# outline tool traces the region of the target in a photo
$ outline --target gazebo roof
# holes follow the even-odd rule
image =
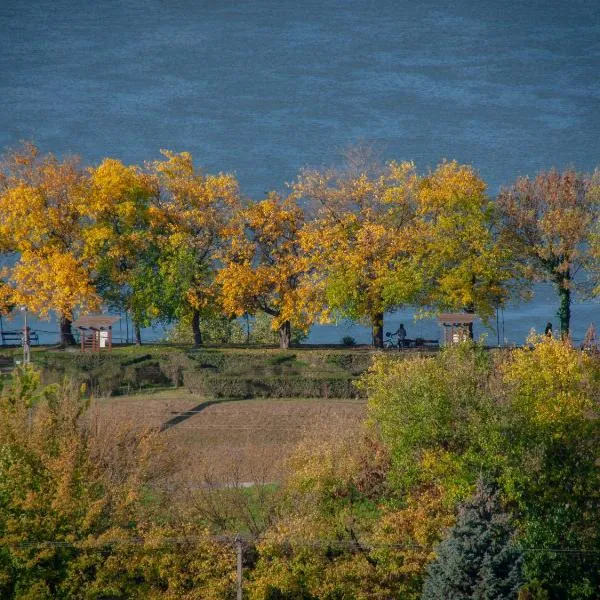
[[[473,313],[442,313],[438,315],[438,320],[441,324],[454,325],[460,325],[469,324],[473,323],[476,319],[477,315]]]
[[[73,326],[83,329],[105,329],[118,322],[120,318],[119,316],[102,315],[87,315],[79,317],[76,321],[73,322]]]

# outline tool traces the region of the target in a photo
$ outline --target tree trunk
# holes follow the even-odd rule
[[[564,338],[569,335],[571,310],[571,300],[570,277],[568,273],[556,281],[557,289],[560,302],[559,309],[556,315],[559,317],[560,323],[561,337]]]
[[[474,338],[474,325],[472,321],[471,323],[467,324],[467,327],[468,337],[471,340],[475,339]],[[473,314],[475,313],[475,309],[474,305],[471,304],[464,308],[464,312],[469,314]]]
[[[194,343],[194,347],[198,347],[202,345],[202,334],[200,328],[200,311],[194,308],[192,315],[192,327]]]
[[[72,320],[61,314],[60,319],[60,343],[63,347],[67,346],[71,346],[75,345],[75,340],[74,336],[72,332]]]
[[[383,348],[384,342],[383,328],[384,322],[384,313],[377,313],[371,316],[372,334],[372,345],[376,348]]]
[[[250,326],[249,315],[247,312],[244,317],[246,322],[246,344],[250,345]]]
[[[285,321],[279,328],[279,332],[280,348],[283,349],[288,349],[290,345],[291,341],[291,325],[289,321]]]
[[[138,322],[134,323],[135,337],[135,343],[138,347],[142,345],[141,332],[140,326]]]

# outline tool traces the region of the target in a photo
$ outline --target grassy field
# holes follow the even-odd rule
[[[124,426],[161,428],[170,448],[181,456],[180,478],[191,486],[216,485],[235,485],[248,482],[271,482],[279,480],[284,473],[286,460],[299,442],[308,439],[316,441],[358,429],[365,414],[364,400],[284,399],[209,399],[181,388],[169,390],[100,399],[94,402],[92,409],[106,427]]]

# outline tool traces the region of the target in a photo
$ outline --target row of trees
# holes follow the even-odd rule
[[[379,355],[362,383],[369,392],[368,419],[361,434],[334,431],[329,441],[306,439],[292,456],[288,475],[276,491],[272,486],[238,489],[190,482],[190,491],[177,483],[190,477],[188,462],[173,446],[173,437],[129,423],[99,418],[70,386],[41,387],[35,371],[23,370],[0,393],[0,597],[10,599],[97,599],[101,598],[208,599],[235,598],[235,549],[225,542],[241,530],[245,532],[244,597],[256,600],[408,599],[551,600],[597,598],[600,581],[598,558],[600,537],[598,404],[600,380],[599,360],[561,340],[543,338],[525,348],[493,354],[471,344],[447,348],[434,357]]]
[[[442,309],[475,311],[486,320],[513,295],[526,296],[533,281],[552,281],[559,293],[561,330],[568,334],[574,278],[583,267],[588,293],[600,294],[599,172],[587,177],[572,170],[543,172],[533,179],[523,177],[493,200],[486,195],[486,184],[472,167],[450,161],[421,176],[412,162],[377,164],[360,152],[349,152],[341,169],[302,170],[285,197],[273,192],[256,202],[241,197],[236,178],[230,174],[209,175],[196,168],[189,153],[163,152],[163,159],[138,167],[107,158],[97,166],[85,168],[78,159],[41,155],[30,143],[5,155],[0,167],[0,251],[9,257],[1,273],[0,308],[23,305],[44,318],[54,310],[60,317],[63,344],[72,341],[70,326],[74,313],[107,308],[131,313],[139,342],[140,328],[156,321],[189,320],[196,345],[202,344],[201,321],[216,314],[229,318],[262,312],[270,316],[283,348],[289,346],[292,327],[307,330],[313,323],[344,317],[370,324],[375,347],[383,344],[383,313],[403,305],[420,306],[424,312]]]

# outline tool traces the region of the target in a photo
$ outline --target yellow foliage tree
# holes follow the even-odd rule
[[[154,233],[150,225],[150,201],[156,191],[151,178],[134,166],[125,166],[121,161],[108,158],[98,166],[90,169],[90,192],[89,199],[84,208],[88,224],[84,231],[86,257],[94,269],[94,276],[98,290],[107,304],[114,309],[127,311],[132,315],[137,342],[141,344],[140,325],[148,326],[157,314],[157,271],[158,253]]]
[[[91,267],[85,257],[83,233],[83,211],[88,195],[88,179],[75,157],[60,161],[52,155],[40,156],[36,147],[30,143],[4,156],[0,168],[0,234],[5,250],[14,253],[16,259],[12,267],[5,269],[3,277],[10,288],[10,303],[25,306],[45,319],[52,310],[59,315],[62,343],[72,343],[71,322],[75,310],[88,310],[98,307],[99,300],[92,282]]]
[[[494,234],[496,217],[493,203],[486,197],[486,184],[471,166],[451,161],[442,163],[420,181],[418,196],[418,216],[414,230],[413,256],[422,274],[423,286],[420,293],[419,304],[433,308],[476,312],[485,319],[489,318],[497,306],[505,302],[509,295],[508,283],[513,277],[509,262],[509,246],[499,243]]]
[[[322,289],[331,314],[340,317],[366,321],[372,328],[373,346],[383,347],[383,317],[385,311],[409,302],[420,287],[418,272],[410,258],[412,242],[410,233],[415,212],[415,196],[418,180],[413,163],[389,163],[384,168],[372,167],[361,160],[353,161],[351,156],[342,170],[333,169],[324,171],[306,170],[302,171],[295,185],[295,195],[308,199],[316,208],[316,218],[307,229],[303,237],[303,243],[315,267],[314,285]]]
[[[453,523],[453,503],[448,501],[443,486],[432,484],[417,489],[403,501],[385,502],[390,464],[387,448],[370,432],[366,431],[361,435],[349,434],[344,438],[315,445],[314,440],[300,445],[290,460],[292,472],[284,489],[285,499],[279,519],[264,534],[259,544],[260,559],[252,574],[249,589],[249,597],[257,600],[264,597],[325,598],[334,597],[379,600],[400,597],[410,600],[420,598],[425,565],[434,557],[434,547],[444,535],[446,527]]]
[[[279,331],[281,348],[288,348],[291,341],[291,326],[307,330],[314,321],[321,309],[319,299],[308,277],[309,264],[301,244],[301,235],[304,224],[304,213],[292,197],[283,198],[272,192],[266,199],[256,203],[251,203],[237,213],[231,223],[229,246],[223,255],[223,268],[218,272],[217,280],[220,286],[222,306],[227,314],[241,316],[245,313],[255,314],[259,310],[273,317],[272,328]]]
[[[182,457],[156,429],[132,428],[130,423],[104,419],[95,411],[88,411],[89,401],[84,401],[71,385],[40,386],[40,374],[29,367],[16,371],[4,387],[0,384],[0,498],[0,597],[38,600],[111,597],[116,598],[214,600],[229,597],[234,587],[235,557],[233,548],[213,539],[190,510],[177,502],[178,495],[165,489],[166,482],[172,482]]]
[[[164,160],[153,162],[152,170],[159,193],[151,212],[151,220],[160,249],[159,269],[162,289],[162,312],[169,318],[180,318],[190,313],[195,345],[202,344],[200,321],[202,314],[214,312],[217,305],[214,278],[217,265],[217,257],[223,245],[226,226],[239,205],[239,190],[237,180],[233,175],[221,173],[216,175],[206,174],[195,168],[191,154],[186,152],[178,153],[163,150]]]

